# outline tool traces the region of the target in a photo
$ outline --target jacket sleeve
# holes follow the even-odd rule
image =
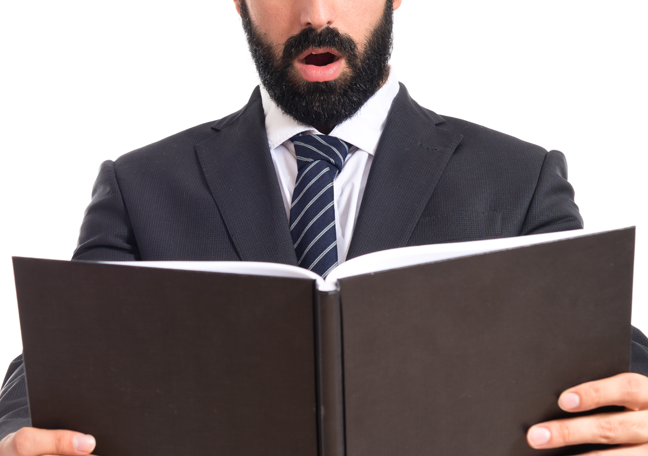
[[[78,246],[73,256],[74,260],[108,261],[131,261],[140,259],[133,232],[112,161],[107,161],[102,164],[92,192],[92,198],[84,217],[81,228]],[[31,425],[23,360],[21,355],[10,364],[0,392],[0,439],[22,427]]]
[[[113,161],[107,161],[101,164],[99,173],[93,188],[91,201],[87,209],[81,226],[78,244],[73,256],[74,260],[105,261],[134,261],[140,259],[128,213],[119,185]]]
[[[631,371],[633,372],[642,374],[648,376],[648,338],[637,328],[633,327],[632,330],[631,355]]]
[[[549,151],[545,157],[532,200],[529,206],[520,235],[537,234],[573,230],[583,228],[583,220],[574,199],[575,193],[573,188],[567,179],[567,163],[564,155],[558,151]]]
[[[31,425],[29,410],[27,399],[27,394],[22,355],[20,355],[11,363],[4,380],[0,394],[0,440],[10,433],[14,432],[23,427]]]

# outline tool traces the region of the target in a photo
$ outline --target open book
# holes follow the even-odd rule
[[[376,252],[358,257],[343,263],[337,267],[324,279],[318,275],[301,267],[273,263],[209,261],[148,261],[126,262],[107,262],[105,263],[145,267],[154,267],[171,269],[281,277],[310,279],[316,281],[317,289],[321,291],[334,291],[338,289],[338,280],[350,277],[445,260],[462,257],[512,249],[521,247],[598,234],[600,231],[583,229],[571,231],[488,240],[407,247]]]
[[[94,263],[14,258],[14,264],[32,421],[36,427],[73,429],[96,435],[101,456],[148,453],[331,456],[462,454],[537,455],[525,442],[526,428],[537,422],[565,415],[555,404],[560,391],[580,383],[629,370],[634,228],[606,232],[577,231],[485,241],[412,247],[374,253],[342,263],[324,279],[302,268],[268,263],[220,262],[174,262]],[[578,454],[582,449],[547,451],[543,454]]]

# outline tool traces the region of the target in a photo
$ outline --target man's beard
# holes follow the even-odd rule
[[[251,54],[263,85],[277,105],[286,113],[305,125],[333,127],[352,117],[381,86],[387,79],[389,72],[389,61],[392,49],[393,11],[393,0],[387,0],[382,18],[367,40],[364,51],[359,53],[357,44],[349,35],[340,33],[336,28],[326,27],[319,32],[310,27],[291,37],[286,41],[281,58],[275,56],[275,47],[267,42],[251,21],[245,0],[241,0],[240,7],[243,26],[246,34]],[[310,49],[327,48],[336,52],[345,59],[347,67],[336,80],[321,82],[310,82],[303,79],[294,66],[295,59]]]

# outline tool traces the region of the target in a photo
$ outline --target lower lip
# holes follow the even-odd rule
[[[299,74],[307,81],[312,82],[319,82],[332,81],[338,77],[342,68],[343,58],[338,58],[338,60],[326,66],[322,66],[308,65],[299,61],[294,62]]]

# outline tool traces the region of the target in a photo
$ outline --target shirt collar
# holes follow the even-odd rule
[[[399,90],[399,84],[392,68],[387,81],[360,109],[354,116],[334,128],[330,135],[343,140],[372,155],[375,153],[381,135],[384,128],[391,105]],[[262,85],[261,90],[262,101],[265,117],[266,131],[270,149],[274,149],[288,140],[296,134],[303,133],[322,134],[312,127],[301,123],[283,112],[270,97],[266,90]]]

